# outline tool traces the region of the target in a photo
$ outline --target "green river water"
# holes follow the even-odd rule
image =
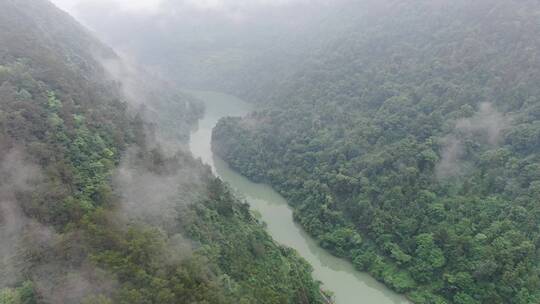
[[[206,112],[204,117],[199,123],[198,129],[191,134],[190,148],[194,156],[211,166],[214,173],[236,190],[239,196],[247,200],[253,209],[260,214],[262,219],[267,225],[267,230],[276,241],[294,249],[314,267],[314,278],[323,282],[325,288],[333,292],[336,304],[394,304],[409,303],[404,297],[393,292],[367,274],[357,271],[350,262],[334,257],[325,250],[318,246],[317,242],[303,231],[301,227],[293,221],[292,211],[283,197],[267,185],[254,183],[229,168],[225,162],[214,155],[211,150],[211,136],[212,130],[220,118],[227,116],[242,116],[254,109],[251,105],[237,98],[223,94],[211,92],[189,92],[205,102]]]

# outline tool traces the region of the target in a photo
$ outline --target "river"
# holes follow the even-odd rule
[[[243,116],[252,110],[252,106],[241,100],[232,96],[211,92],[189,92],[205,102],[206,112],[197,130],[192,133],[190,144],[190,148],[195,157],[210,165],[215,173],[237,191],[240,196],[246,199],[253,209],[261,215],[261,219],[267,224],[267,229],[271,236],[279,243],[295,249],[305,259],[314,267],[314,278],[323,282],[325,288],[334,293],[336,304],[396,304],[409,303],[404,297],[393,292],[367,274],[357,271],[350,262],[334,257],[325,250],[319,247],[316,241],[304,232],[300,226],[293,221],[292,210],[283,197],[267,185],[254,183],[229,168],[225,162],[214,155],[211,150],[211,136],[212,130],[220,118],[227,116]]]

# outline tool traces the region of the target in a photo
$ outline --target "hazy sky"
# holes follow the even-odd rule
[[[304,3],[312,0],[51,0],[59,7],[73,14],[77,14],[77,10],[87,5],[105,7],[112,9],[119,9],[124,11],[135,12],[146,14],[156,13],[168,6],[182,7],[183,6],[200,9],[220,10],[229,11],[240,11],[258,6],[277,6],[295,3]]]
[[[50,0],[54,3],[61,8],[73,14],[77,14],[77,10],[81,8],[84,5],[107,6],[109,6],[114,9],[119,9],[127,11],[142,12],[155,12],[159,10],[162,0]]]

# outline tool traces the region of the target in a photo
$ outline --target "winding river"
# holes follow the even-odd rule
[[[322,282],[326,288],[334,292],[336,304],[393,304],[410,303],[403,297],[393,292],[367,274],[356,271],[351,263],[333,256],[318,246],[317,242],[304,232],[300,226],[293,221],[292,211],[283,197],[267,185],[253,183],[229,168],[225,162],[214,155],[211,150],[211,136],[212,130],[220,118],[227,116],[243,116],[252,110],[252,106],[241,100],[232,96],[211,92],[189,92],[205,102],[206,108],[205,116],[199,123],[199,128],[191,134],[190,148],[195,157],[210,165],[215,173],[237,191],[240,196],[246,199],[253,209],[260,214],[262,219],[267,225],[267,230],[276,241],[297,250],[314,268],[314,277]]]

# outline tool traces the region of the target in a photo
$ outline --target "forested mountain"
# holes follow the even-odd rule
[[[318,283],[312,280],[310,266],[291,250],[277,245],[250,212],[248,206],[234,197],[226,186],[211,174],[210,169],[181,150],[171,153],[154,140],[160,134],[170,135],[161,138],[182,141],[202,110],[197,101],[157,81],[148,82],[144,76],[131,77],[130,68],[123,67],[115,53],[95,39],[69,16],[45,0],[0,0],[0,304],[67,303],[317,303],[321,301]]]
[[[113,46],[123,50],[184,87],[225,92],[246,98],[252,101],[267,93],[286,76],[292,74],[302,63],[306,55],[311,49],[326,43],[328,39],[348,26],[355,16],[344,16],[341,11],[347,8],[337,3],[355,2],[350,0],[270,1],[189,1],[163,0],[156,11],[144,12],[113,8],[104,14],[105,8],[98,2],[80,0],[76,14]]]
[[[267,94],[270,107],[243,118],[226,118],[219,123],[213,134],[214,150],[234,168],[256,181],[268,182],[286,197],[295,209],[295,218],[329,250],[352,261],[358,269],[367,271],[396,291],[407,294],[414,303],[540,303],[540,76],[540,5],[539,1],[465,0],[397,1],[362,1],[348,6],[347,15],[357,15],[356,26],[336,36],[331,42],[313,51],[301,69]]]

